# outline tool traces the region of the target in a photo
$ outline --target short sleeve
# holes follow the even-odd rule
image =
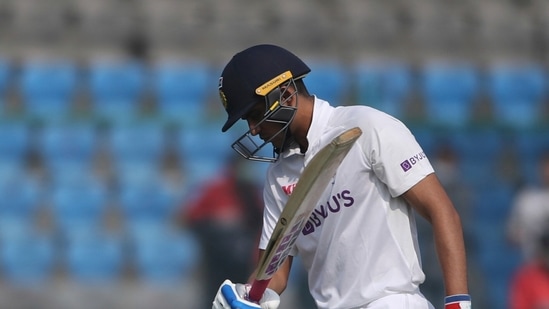
[[[396,197],[401,195],[428,175],[435,172],[425,153],[411,132],[403,123],[392,117],[382,114],[382,117],[376,117],[369,132],[369,138],[365,147],[366,155],[370,162],[375,174],[381,181],[387,185],[391,196]]]

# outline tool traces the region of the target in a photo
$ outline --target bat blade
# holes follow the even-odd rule
[[[255,272],[255,278],[248,296],[249,300],[259,302],[272,277],[287,257],[301,231],[318,202],[320,197],[336,173],[339,166],[351,148],[362,133],[359,127],[355,127],[344,132],[337,136],[314,156],[304,169],[277,222],[268,244]]]

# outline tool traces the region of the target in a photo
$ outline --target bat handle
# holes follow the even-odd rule
[[[256,279],[252,284],[251,288],[248,295],[249,300],[259,303],[265,291],[266,290],[271,279],[259,280]]]

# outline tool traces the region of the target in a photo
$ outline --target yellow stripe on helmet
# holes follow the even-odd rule
[[[260,86],[255,90],[256,94],[261,96],[265,96],[273,90],[284,82],[292,78],[293,77],[291,71],[287,71],[277,76]]]

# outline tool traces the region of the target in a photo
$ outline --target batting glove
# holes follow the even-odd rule
[[[280,298],[278,294],[271,289],[267,289],[260,301],[259,304],[253,302],[246,299],[247,296],[251,287],[249,284],[234,284],[229,280],[225,280],[220,287],[213,303],[212,309],[277,309],[280,303]]]
[[[467,294],[455,294],[457,295],[453,295],[445,297],[445,309],[471,309],[471,296]]]

